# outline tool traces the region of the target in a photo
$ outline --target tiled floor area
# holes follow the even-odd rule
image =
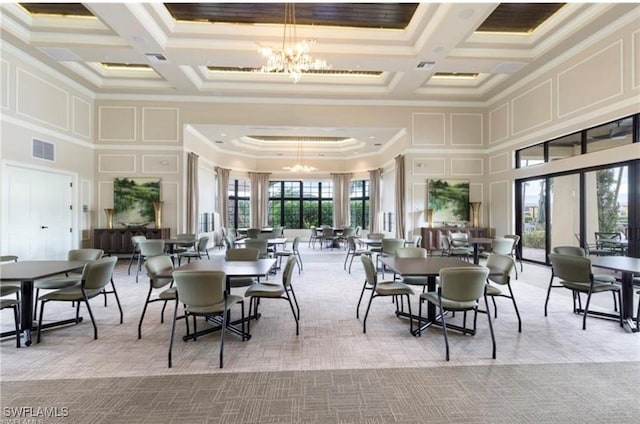
[[[262,318],[252,324],[252,340],[244,342],[232,334],[225,339],[225,368],[218,369],[219,336],[215,334],[199,338],[196,342],[183,342],[176,338],[173,369],[167,369],[167,352],[171,312],[166,313],[164,325],[159,322],[160,303],[152,304],[147,312],[141,341],[137,339],[137,325],[148,287],[147,279],[142,277],[136,285],[135,275],[127,276],[127,260],[121,260],[117,267],[115,278],[125,315],[124,324],[119,324],[117,307],[111,298],[107,308],[98,297],[92,303],[99,330],[99,340],[93,340],[91,325],[85,310],[85,322],[77,325],[43,331],[42,343],[16,350],[13,339],[7,338],[0,343],[0,376],[4,381],[70,378],[242,372],[464,366],[470,365],[545,364],[640,361],[640,333],[630,334],[621,329],[616,322],[593,318],[588,319],[586,332],[581,329],[582,319],[571,312],[571,299],[568,291],[559,288],[552,292],[549,317],[543,317],[543,305],[550,273],[546,267],[525,264],[525,268],[513,285],[523,321],[523,332],[518,334],[515,315],[508,299],[499,299],[498,319],[494,321],[497,343],[497,360],[491,360],[491,345],[485,315],[478,316],[478,334],[473,337],[451,333],[451,362],[444,362],[444,343],[441,329],[428,329],[419,339],[410,335],[408,321],[396,317],[390,299],[378,298],[374,300],[367,326],[367,334],[362,334],[363,305],[360,319],[356,319],[355,308],[364,278],[362,266],[355,261],[351,275],[343,270],[345,251],[312,249],[301,243],[304,271],[293,275],[293,282],[301,310],[300,335],[296,337],[294,323],[288,304],[280,300],[263,300],[261,308]],[[45,311],[45,320],[72,317],[75,311],[67,304],[50,304]],[[601,294],[594,297],[594,307],[606,310],[613,308],[610,294]],[[10,311],[2,311],[2,331],[12,326]],[[178,322],[178,334],[184,331],[184,322]],[[212,254],[224,254],[221,250],[212,250]],[[268,278],[282,278],[280,274]],[[245,289],[234,289],[240,294]]]

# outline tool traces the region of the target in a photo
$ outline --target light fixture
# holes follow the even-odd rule
[[[310,54],[310,47],[316,42],[313,40],[303,40],[298,42],[296,33],[295,4],[285,3],[284,30],[282,44],[282,48],[278,50],[258,45],[258,51],[267,59],[267,63],[261,67],[261,72],[266,73],[280,73],[287,74],[296,82],[298,82],[303,72],[313,70],[323,70],[331,68],[325,61],[313,58]]]
[[[284,167],[281,169],[287,170],[293,173],[309,173],[318,170],[318,168],[308,165],[304,162],[302,141],[298,141],[297,146],[297,159],[296,163],[292,166]]]

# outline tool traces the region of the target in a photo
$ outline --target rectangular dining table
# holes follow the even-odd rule
[[[631,332],[639,332],[640,330],[636,325],[633,318],[634,308],[633,300],[634,298],[634,286],[633,282],[634,274],[640,274],[640,258],[621,256],[590,256],[592,268],[594,267],[616,271],[621,273],[621,290],[622,304],[620,307],[624,327]]]
[[[191,262],[171,270],[171,273],[159,274],[158,277],[163,278],[172,278],[172,272],[180,270],[201,271],[223,271],[226,275],[226,282],[227,292],[230,292],[230,280],[235,277],[260,277],[267,276],[276,263],[276,259],[272,258],[264,259],[260,259],[253,261],[227,261],[222,257],[218,256],[207,260],[200,260]],[[216,331],[221,329],[221,321],[211,320],[219,326],[199,331],[200,332],[183,337],[186,340]],[[250,339],[250,334],[242,334],[242,331],[234,327],[229,327],[229,330],[239,335],[243,336],[246,340]],[[238,320],[230,323],[232,325],[237,325],[242,321]],[[250,316],[245,319],[250,319]]]
[[[476,267],[478,265],[463,261],[456,258],[431,256],[427,258],[407,258],[385,257],[381,258],[381,262],[388,268],[394,272],[402,276],[418,276],[427,277],[427,287],[428,291],[436,291],[436,279],[441,269],[451,267]],[[411,319],[418,319],[418,329],[414,330],[414,335],[418,335],[422,331],[433,324],[441,325],[441,321],[437,320],[435,304],[428,302],[426,319],[422,317],[423,325],[420,321],[420,317],[414,315]],[[473,334],[473,330],[467,329],[447,323],[448,328]],[[399,311],[397,315],[410,317],[407,313]]]
[[[37,280],[77,270],[83,268],[87,261],[51,260],[31,260],[9,263],[0,265],[0,281],[5,282],[20,282],[21,286],[20,313],[21,313],[20,328],[25,338],[24,344],[29,347],[32,343],[31,334],[37,327],[34,322],[33,311],[33,302],[34,282]],[[45,324],[42,328],[47,328],[60,325],[64,325],[76,322],[75,318]],[[0,335],[4,337],[11,334],[15,334],[15,332],[7,332]],[[79,320],[83,320],[80,316]]]

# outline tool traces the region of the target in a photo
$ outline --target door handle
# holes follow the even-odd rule
[[[48,229],[48,227],[46,226],[41,226],[41,229]]]

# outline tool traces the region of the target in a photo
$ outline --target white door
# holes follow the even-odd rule
[[[3,253],[17,255],[21,260],[38,259],[66,259],[68,250],[72,248],[73,200],[72,176],[68,175],[12,166],[7,166],[4,190],[6,194],[4,205],[3,234]]]

